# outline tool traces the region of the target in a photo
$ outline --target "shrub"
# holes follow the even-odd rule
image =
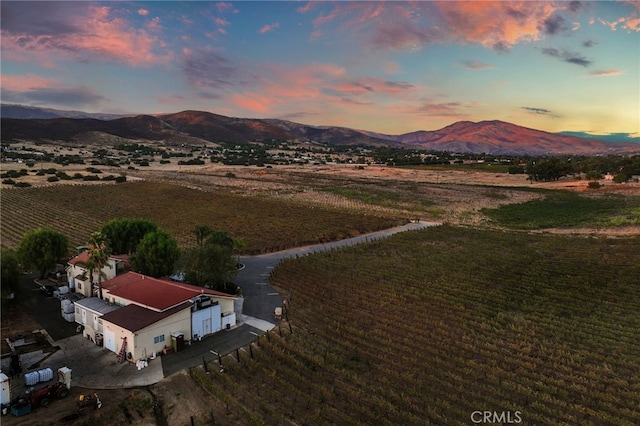
[[[18,182],[13,186],[21,188],[31,187],[32,185],[30,183],[26,182]]]
[[[83,179],[84,176],[80,173],[75,173],[72,178],[73,179]]]
[[[51,176],[47,178],[47,181],[50,182],[56,182],[60,180],[57,176]]]
[[[126,176],[118,176],[115,180],[116,183],[121,183],[126,182]]]
[[[16,182],[12,179],[9,178],[5,179],[1,182],[4,184],[10,185],[14,185]]]
[[[112,175],[107,175],[102,178],[103,181],[112,181],[116,179],[116,177]]]
[[[86,175],[88,176],[84,176],[83,179],[85,181],[97,181],[101,179],[96,175]]]
[[[590,181],[588,184],[588,188],[591,189],[597,189],[601,187],[601,184],[599,182],[595,181]]]

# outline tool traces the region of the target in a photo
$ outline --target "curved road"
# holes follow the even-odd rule
[[[268,283],[272,271],[282,259],[328,250],[334,248],[345,247],[383,238],[405,231],[421,229],[428,227],[442,225],[438,222],[427,222],[419,221],[396,227],[361,235],[356,237],[325,243],[294,248],[256,256],[244,256],[239,258],[240,263],[244,264],[245,268],[239,271],[235,281],[242,289],[244,297],[243,316],[240,320],[261,329],[266,330],[273,327],[274,315],[275,308],[282,306],[282,297]]]

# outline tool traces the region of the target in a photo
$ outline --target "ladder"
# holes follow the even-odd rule
[[[126,358],[127,338],[123,336],[123,340],[121,348],[118,354],[118,363],[122,363],[125,359]]]

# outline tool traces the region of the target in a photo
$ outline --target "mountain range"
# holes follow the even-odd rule
[[[212,142],[231,142],[239,144],[269,139],[286,140],[290,142],[307,142],[325,145],[350,145],[385,146],[436,151],[501,155],[552,155],[569,154],[590,155],[640,153],[640,143],[622,143],[579,137],[574,134],[562,134],[540,131],[497,120],[476,122],[460,121],[435,131],[422,130],[398,135],[388,135],[336,126],[314,126],[276,119],[233,118],[202,111],[184,111],[171,114],[127,116],[85,113],[80,111],[68,111],[3,104],[0,110],[2,139],[6,141],[34,140],[39,141],[79,141],[90,142],[91,137],[100,141],[100,135],[111,135],[138,143],[153,142],[189,141],[193,143]]]

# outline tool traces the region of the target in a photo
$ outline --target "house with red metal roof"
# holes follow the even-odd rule
[[[89,271],[87,264],[89,257],[88,251],[84,251],[68,261],[66,270],[67,274],[67,280],[70,291],[81,294],[85,297],[89,297],[97,295],[97,289],[92,289],[91,280],[91,271],[93,274],[94,286],[98,279],[98,275],[102,275],[102,281],[110,279],[130,269],[129,255],[113,255],[109,256],[107,265],[99,272],[97,270]]]
[[[103,335],[98,337],[102,339],[104,347],[116,353],[121,361],[127,360],[135,362],[169,350],[180,351],[189,341],[201,339],[203,336],[236,326],[236,316],[234,305],[235,296],[209,289],[167,279],[150,277],[136,272],[126,272],[103,282],[103,297],[109,304],[120,308],[104,314],[98,320]]]

